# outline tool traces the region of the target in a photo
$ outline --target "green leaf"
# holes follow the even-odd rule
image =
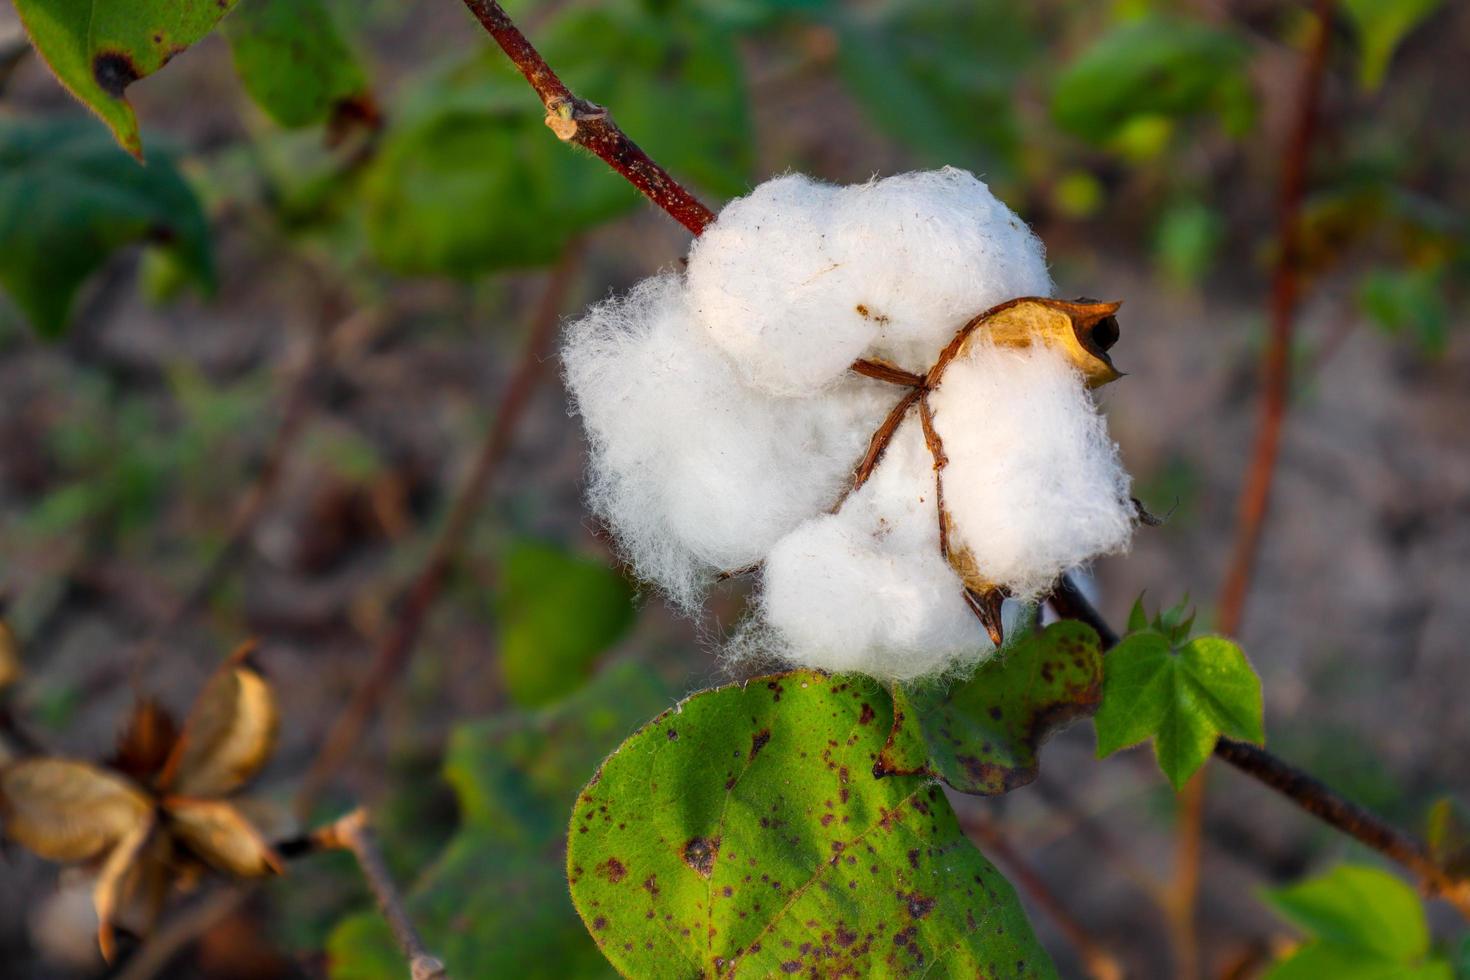
[[[1052,92],[1051,114],[1061,128],[1093,143],[1106,143],[1134,120],[1155,117],[1177,118],[1214,112],[1235,132],[1248,127],[1253,111],[1244,70],[1248,49],[1237,37],[1206,24],[1174,17],[1151,14],[1115,27],[1099,38],[1061,73]]]
[[[892,722],[892,702],[872,681],[793,671],[696,694],[631,737],[604,765],[578,799],[572,818],[568,859],[573,900],[604,955],[626,976],[773,976],[788,973],[865,976],[935,975],[1054,977],[1051,961],[1033,936],[1012,888],[965,838],[941,789],[922,775],[875,779],[871,771]]]
[[[632,593],[624,579],[601,562],[580,558],[544,544],[524,540],[512,547],[502,564],[503,585],[496,601],[500,630],[500,667],[509,693],[520,704],[531,707],[547,703],[581,686],[590,675],[597,658],[626,633],[635,616]]]
[[[238,9],[223,23],[222,32],[230,43],[236,70],[249,94],[277,123],[289,127],[308,126],[328,119],[342,106],[365,94],[366,78],[353,53],[343,39],[322,0],[241,0]]]
[[[1375,90],[1381,85],[1393,56],[1402,41],[1442,5],[1443,0],[1346,0],[1344,8],[1359,37],[1361,50],[1359,69],[1360,82],[1365,90]]]
[[[235,4],[233,0],[17,0],[15,6],[35,47],[64,86],[107,124],[122,147],[141,159],[142,146],[135,115],[125,96],[126,86],[157,71],[173,57],[204,37]]]
[[[1097,635],[1091,627],[1075,621],[1059,621],[1041,632],[1021,637],[982,665],[962,684],[933,681],[895,688],[895,727],[877,762],[882,773],[935,775],[957,790],[978,795],[999,795],[1034,781],[1039,771],[1037,753],[1042,742],[1068,723],[1094,713],[1101,696],[1103,657]]]
[[[565,817],[585,777],[639,720],[669,703],[664,687],[646,666],[628,662],[602,673],[592,684],[548,711],[464,724],[453,733],[445,771],[459,798],[463,824],[436,862],[413,888],[408,906],[429,947],[446,961],[451,977],[513,977],[554,980],[610,976],[608,966],[577,918],[567,891],[563,857]],[[365,912],[341,922],[328,943],[331,976],[337,980],[400,980],[404,963],[386,924],[376,912]]]
[[[539,104],[518,76],[512,77],[498,49],[493,62],[483,56],[425,83],[389,115],[390,126],[364,180],[363,198],[368,236],[378,260],[398,272],[468,276],[504,269],[549,263],[558,257],[574,235],[635,205],[637,193],[596,158],[561,144],[545,127]]]
[[[840,7],[833,23],[838,33],[837,64],[845,83],[875,123],[931,164],[956,164],[994,176],[1013,170],[1019,145],[1014,96],[1021,72],[1039,55],[1040,43],[1023,5],[997,0],[894,0],[885,4]]]
[[[1376,269],[1369,272],[1360,284],[1357,296],[1360,307],[1386,333],[1392,335],[1407,334],[1427,353],[1441,353],[1447,344],[1450,313],[1444,294],[1444,269],[1437,264],[1421,268],[1394,269]]]
[[[1202,201],[1188,201],[1169,208],[1161,218],[1156,232],[1155,249],[1161,267],[1168,278],[1178,285],[1193,285],[1201,280],[1213,262],[1224,235],[1224,222],[1218,213]]]
[[[1281,915],[1311,935],[1314,939],[1278,965],[1268,975],[1275,980],[1315,977],[1341,977],[1350,980],[1374,980],[1404,977],[1419,980],[1452,980],[1450,963],[1430,956],[1430,936],[1422,903],[1417,894],[1399,879],[1377,868],[1343,865],[1322,876],[1295,885],[1265,892],[1265,898]]]
[[[1256,743],[1264,742],[1261,683],[1238,645],[1216,635],[1196,638],[1175,649],[1166,635],[1154,629],[1129,634],[1105,659],[1102,703],[1095,716],[1099,758],[1152,737],[1160,768],[1178,790],[1209,757],[1220,734]]]
[[[46,120],[0,119],[0,242],[0,284],[41,333],[52,337],[64,331],[77,288],[115,251],[131,243],[146,242],[166,248],[193,280],[212,290],[214,280],[208,226],[197,199],[168,156],[161,154],[145,168],[129,157],[94,126],[79,118]]]

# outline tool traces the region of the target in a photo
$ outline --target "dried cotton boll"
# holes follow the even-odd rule
[[[1080,375],[1058,350],[1038,344],[1025,348],[1003,347],[980,341],[946,367],[941,385],[930,397],[935,427],[948,459],[943,475],[946,508],[952,519],[951,544],[971,551],[983,576],[1022,599],[1039,600],[1063,572],[1094,557],[1125,549],[1135,526],[1135,510],[1129,495],[1130,482],[1104,421]]]
[[[592,443],[590,500],[593,510],[609,522],[638,574],[660,585],[676,603],[693,610],[714,574],[758,563],[780,537],[834,501],[850,477],[852,465],[892,400],[886,385],[854,378],[821,398],[774,398],[742,384],[729,360],[711,344],[690,313],[681,280],[672,274],[642,282],[628,297],[599,304],[570,329],[563,350],[566,379]]]
[[[844,502],[837,513],[810,520],[778,543],[765,563],[760,606],[772,646],[788,661],[832,671],[858,671],[886,679],[906,680],[977,660],[993,648],[986,633],[964,602],[958,578],[939,553],[933,467],[916,417],[902,425],[872,478]],[[742,638],[740,652],[756,645]]]

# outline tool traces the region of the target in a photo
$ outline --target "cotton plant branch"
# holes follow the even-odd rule
[[[1238,633],[1247,595],[1260,548],[1290,395],[1292,346],[1301,289],[1300,259],[1302,211],[1312,147],[1316,137],[1335,0],[1316,0],[1314,7],[1315,28],[1300,69],[1295,95],[1296,103],[1284,159],[1278,203],[1278,253],[1270,288],[1270,340],[1264,360],[1261,416],[1238,506],[1235,542],[1217,606],[1216,627],[1228,636]],[[1197,969],[1198,943],[1195,916],[1200,877],[1206,784],[1206,773],[1202,770],[1190,780],[1180,795],[1179,834],[1171,916],[1181,953],[1191,974]]]
[[[652,201],[697,237],[714,219],[715,215],[653,160],[616,125],[608,109],[573,94],[495,0],[464,0],[466,5],[530,84],[546,108],[546,123],[560,139],[581,146],[602,159]]]
[[[1214,747],[1214,755],[1289,799],[1294,804],[1340,832],[1377,851],[1414,874],[1427,894],[1446,900],[1470,922],[1470,877],[1455,874],[1435,863],[1425,843],[1399,829],[1381,817],[1342,796],[1315,778],[1260,747],[1222,737]],[[1099,634],[1105,651],[1117,644],[1119,636],[1070,579],[1065,577],[1049,601],[1059,616],[1088,623]]]
[[[446,581],[489,486],[509,448],[531,396],[542,376],[555,338],[561,307],[580,267],[581,245],[570,244],[551,273],[533,319],[518,365],[507,384],[469,474],[435,540],[430,553],[404,597],[391,630],[382,641],[350,702],[339,712],[298,792],[295,809],[300,817],[309,813],[327,782],[358,748],[360,739],[394,683],[410,661],[427,618]]]

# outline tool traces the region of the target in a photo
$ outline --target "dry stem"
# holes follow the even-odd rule
[[[546,123],[560,139],[578,144],[598,156],[652,201],[697,237],[716,217],[618,128],[607,109],[574,95],[495,0],[464,0],[465,4],[527,80],[547,109]]]
[[[579,268],[581,249],[576,243],[569,246],[552,272],[534,317],[522,356],[508,384],[469,475],[435,541],[431,553],[407,593],[393,628],[383,641],[351,701],[340,711],[299,791],[295,805],[299,817],[308,814],[327,781],[356,749],[366,728],[414,652],[420,632],[442,588],[489,485],[510,446],[514,433],[544,370],[544,362],[553,344],[562,304]]]

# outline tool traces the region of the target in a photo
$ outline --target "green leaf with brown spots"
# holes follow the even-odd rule
[[[1021,638],[981,665],[964,684],[934,680],[895,688],[895,724],[878,762],[882,774],[932,775],[963,792],[980,795],[1000,795],[1032,782],[1038,776],[1038,748],[1051,734],[1075,720],[1092,715],[1100,701],[1104,659],[1096,632],[1084,623],[1064,620]]]
[[[343,39],[322,0],[239,0],[239,7],[221,28],[231,47],[237,74],[249,94],[277,123],[289,127],[309,126],[341,113],[353,113],[365,106],[366,78],[352,50]]]
[[[662,681],[644,664],[625,662],[607,669],[581,690],[544,711],[507,713],[456,727],[450,742],[444,771],[458,798],[462,825],[408,896],[409,911],[430,949],[447,963],[450,977],[514,977],[518,980],[586,980],[611,976],[611,971],[578,920],[567,892],[564,852],[565,815],[587,775],[628,732],[670,700]],[[333,980],[402,980],[405,963],[386,922],[376,911],[364,911],[339,923],[326,944]],[[390,847],[395,835],[384,833]]]
[[[34,46],[66,89],[104,121],[124,148],[141,159],[142,148],[136,117],[124,94],[127,86],[153,73],[204,36],[234,6],[235,0],[15,0],[15,6]]]
[[[889,695],[869,680],[794,671],[695,694],[639,731],[608,759],[577,801],[569,833],[568,870],[573,900],[602,953],[629,977],[904,976],[1055,977],[1054,966],[1035,938],[1011,886],[964,836],[942,789],[926,776],[873,777],[873,768],[893,720]]]

